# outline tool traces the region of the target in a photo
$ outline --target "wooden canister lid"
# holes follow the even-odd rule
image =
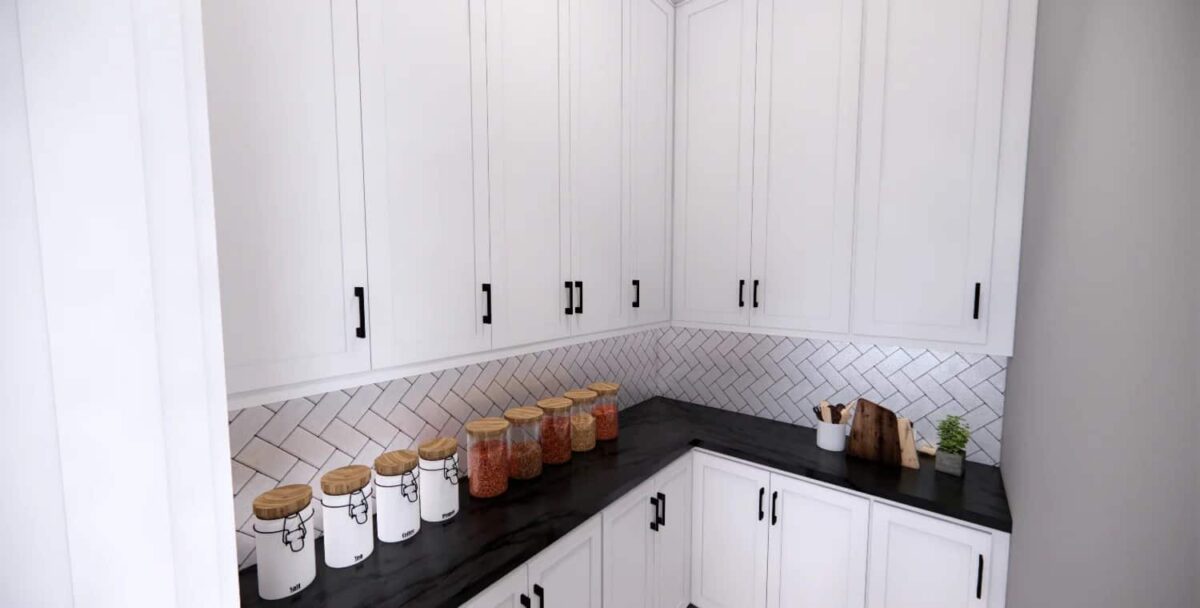
[[[468,422],[465,426],[466,432],[471,436],[477,438],[490,438],[503,436],[510,425],[508,421],[502,418],[494,417],[489,417]]]
[[[535,406],[523,406],[507,410],[504,414],[504,418],[510,422],[516,424],[528,423],[535,422],[544,416],[543,410]]]
[[[440,437],[424,443],[419,446],[418,451],[420,458],[431,461],[448,458],[456,453],[458,449],[458,443],[456,439],[451,437]]]
[[[252,507],[255,516],[263,520],[272,520],[281,519],[300,512],[310,504],[312,497],[312,487],[306,484],[292,484],[278,487],[261,494],[253,500]]]
[[[589,385],[588,388],[593,391],[594,391],[600,395],[607,395],[616,394],[620,388],[620,384],[609,382],[597,382]]]
[[[418,465],[418,457],[416,453],[410,450],[398,450],[396,451],[386,452],[375,459],[374,464],[375,470],[378,475],[387,476],[398,476],[413,470]]]
[[[586,401],[591,399],[595,399],[598,395],[595,391],[584,389],[575,389],[564,393],[564,397],[574,402]]]
[[[363,465],[350,465],[331,470],[321,477],[321,489],[326,495],[337,496],[349,494],[365,487],[371,481],[371,469]]]
[[[570,399],[563,397],[553,397],[544,399],[538,401],[536,405],[541,409],[548,412],[553,412],[562,410],[568,408],[572,405],[572,401]]]

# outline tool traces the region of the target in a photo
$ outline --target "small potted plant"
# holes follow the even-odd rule
[[[962,422],[961,418],[957,416],[948,416],[937,424],[939,439],[939,444],[935,459],[935,470],[941,472],[961,477],[963,473],[963,463],[966,449],[970,436],[969,426]]]

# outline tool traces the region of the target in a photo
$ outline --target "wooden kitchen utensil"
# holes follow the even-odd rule
[[[916,449],[912,423],[909,419],[901,417],[897,419],[900,448],[901,448],[901,465],[906,468],[915,469],[920,469],[920,464]]]
[[[876,461],[886,465],[897,466],[901,465],[901,454],[897,418],[893,412],[866,399],[859,399],[856,404],[858,412],[853,421],[848,451],[849,455],[867,460]]]

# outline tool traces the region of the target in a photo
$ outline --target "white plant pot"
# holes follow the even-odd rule
[[[264,520],[254,517],[253,526],[257,559],[257,576],[259,597],[268,600],[282,599],[299,592],[313,582],[316,573],[314,541],[316,537],[316,531],[313,526],[315,510],[311,504],[297,513],[282,519]]]
[[[842,424],[836,424],[818,421],[816,429],[817,431],[817,446],[824,450],[836,452],[845,452],[847,430],[850,425]]]

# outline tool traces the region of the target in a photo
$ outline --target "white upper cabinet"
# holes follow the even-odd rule
[[[750,292],[753,325],[760,327],[844,332],[848,330],[858,111],[858,74],[861,38],[862,0],[761,0],[759,10],[755,130],[752,281]]]
[[[325,0],[206,0],[203,5],[209,114],[227,381],[231,393],[314,380],[368,370],[371,364],[366,329],[367,270],[364,230],[356,25],[355,5]]]
[[[576,290],[563,284],[570,281],[569,221],[562,203],[566,186],[559,176],[568,174],[568,122],[567,91],[567,48],[560,31],[567,32],[567,0],[486,0],[487,125],[491,236],[491,265],[493,300],[493,346],[497,348],[539,342],[567,336],[571,329],[565,311]]]
[[[359,35],[366,209],[369,267],[372,350],[375,367],[391,367],[488,350],[491,335],[483,321],[486,303],[480,284],[487,282],[486,99],[481,27],[475,30],[477,40],[472,40],[472,18],[483,21],[482,1],[454,0],[399,2],[391,0],[362,0],[359,4]]]
[[[1009,19],[1009,0],[930,0],[912,1],[866,0],[861,113],[859,190],[854,287],[854,332],[866,335],[983,344],[989,340],[989,297],[993,289],[993,238],[1019,240],[1019,232],[995,233],[1004,105]],[[1027,119],[1007,126],[1026,133]],[[1018,74],[1018,88],[1031,74]],[[1019,174],[1005,177],[1023,181],[1023,164]]]
[[[673,321],[745,324],[749,317],[749,293],[754,103],[756,7],[755,0],[693,0],[677,9],[675,171]]]
[[[913,606],[928,608],[985,608],[989,605],[992,546],[992,537],[988,533],[890,506],[877,503],[872,506],[870,540],[870,557],[867,608],[907,608]],[[1006,571],[1006,563],[997,567]]]
[[[666,321],[670,318],[670,234],[672,134],[674,61],[674,8],[665,0],[626,0],[626,78],[624,82],[627,153],[624,160],[627,179],[627,234],[624,250],[625,278],[622,304],[629,313],[629,323],[635,325]]]

